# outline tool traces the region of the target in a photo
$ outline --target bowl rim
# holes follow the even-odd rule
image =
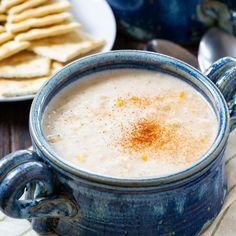
[[[37,151],[38,148],[43,156],[43,157],[50,165],[59,170],[83,179],[104,184],[124,186],[145,186],[165,184],[178,181],[201,174],[203,170],[207,169],[214,160],[220,155],[226,144],[229,134],[229,114],[227,106],[222,94],[213,82],[199,71],[191,66],[177,59],[161,54],[151,52],[135,50],[118,50],[104,53],[98,53],[75,61],[65,66],[51,77],[43,86],[35,98],[31,106],[29,122],[31,138]],[[218,134],[213,144],[203,156],[195,162],[180,170],[166,175],[154,177],[131,178],[121,177],[115,177],[98,174],[94,172],[82,169],[60,157],[49,145],[43,135],[42,128],[42,119],[39,118],[47,98],[55,88],[56,82],[61,82],[62,85],[69,76],[65,75],[66,71],[73,73],[72,67],[81,67],[85,65],[89,66],[90,70],[95,64],[97,68],[102,65],[107,65],[107,61],[121,61],[127,59],[127,58],[131,60],[144,60],[154,64],[158,62],[164,64],[169,63],[173,66],[186,72],[195,78],[210,91],[216,101],[217,101],[219,117],[219,127]],[[166,66],[164,70],[168,71]]]

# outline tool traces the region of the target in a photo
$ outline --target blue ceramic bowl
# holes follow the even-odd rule
[[[206,76],[190,66],[173,58],[159,54],[141,51],[114,51],[84,58],[68,65],[54,75],[43,87],[33,102],[30,117],[30,128],[34,151],[23,150],[11,154],[3,158],[0,162],[0,207],[3,212],[11,217],[32,219],[33,228],[39,233],[56,232],[62,235],[141,235],[188,235],[195,236],[217,216],[224,202],[226,191],[226,185],[223,156],[230,130],[236,123],[235,117],[236,59],[226,58],[220,60],[210,68]],[[75,81],[95,72],[119,68],[136,68],[163,72],[177,77],[189,83],[204,95],[214,109],[218,122],[218,134],[213,144],[202,158],[187,168],[172,174],[155,178],[113,178],[82,170],[77,166],[67,162],[57,155],[47,142],[42,132],[42,117],[47,106],[57,93]],[[209,78],[213,78],[226,98],[230,107],[231,123],[227,105],[220,91]],[[24,200],[19,198],[27,186],[27,194]]]
[[[208,27],[217,25],[222,28],[223,28],[232,33],[234,32],[235,18],[235,14],[231,11],[233,7],[233,0],[220,0],[216,1],[196,0],[107,0],[114,12],[119,25],[132,37],[143,40],[147,40],[155,38],[162,38],[171,40],[180,43],[188,44],[190,43],[197,42]]]

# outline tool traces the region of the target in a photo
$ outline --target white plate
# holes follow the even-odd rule
[[[104,38],[106,42],[105,46],[101,50],[100,52],[106,52],[111,50],[113,46],[115,40],[116,34],[116,24],[114,16],[112,11],[106,0],[70,0],[73,6],[71,10],[76,20],[82,25],[81,29],[87,32],[96,37]]]
[[[82,26],[81,29],[86,32],[96,37],[104,38],[106,42],[105,46],[98,52],[106,52],[111,50],[113,46],[115,40],[116,34],[116,24],[114,16],[112,11],[106,0],[69,0],[72,4],[72,8],[71,10],[74,16],[75,20],[79,22]],[[13,97],[8,98],[0,96],[0,102],[16,102],[20,101],[33,99],[35,95],[29,95],[25,96],[21,96]]]

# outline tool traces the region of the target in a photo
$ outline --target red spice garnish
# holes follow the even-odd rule
[[[131,127],[128,132],[125,133],[123,139],[122,137],[121,145],[126,148],[130,149],[137,152],[139,151],[143,151],[150,148],[159,149],[169,142],[170,142],[173,137],[173,127],[167,127],[164,125],[153,119],[141,119],[136,122],[132,123],[131,122]]]

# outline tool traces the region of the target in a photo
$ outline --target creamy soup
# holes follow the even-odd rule
[[[44,136],[58,154],[67,161],[76,164],[80,168],[100,174],[116,177],[143,177],[158,176],[172,173],[186,167],[199,159],[211,146],[216,136],[218,125],[215,113],[204,97],[189,84],[179,79],[163,73],[134,69],[125,69],[96,73],[77,81],[58,94],[49,105],[43,120]]]

